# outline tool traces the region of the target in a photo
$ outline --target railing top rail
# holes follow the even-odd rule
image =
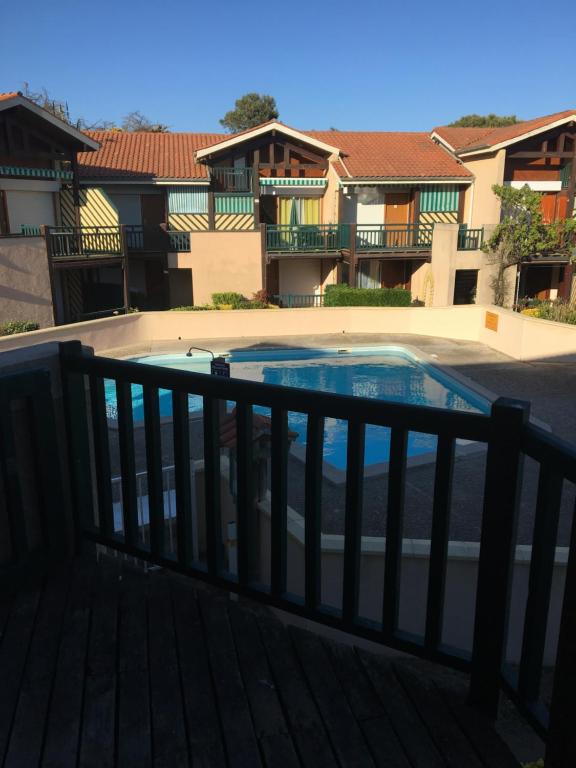
[[[120,226],[113,226],[50,226],[47,228],[48,234],[55,235],[77,233],[82,234],[99,233],[103,233],[107,234],[111,233],[118,234],[121,230]]]
[[[411,230],[432,231],[434,228],[434,223],[426,223],[420,224],[416,223],[400,224],[363,224],[357,226],[357,231],[374,231],[387,230],[400,231]]]
[[[396,427],[407,430],[484,442],[489,439],[491,419],[485,414],[451,410],[327,393],[236,379],[225,379],[202,374],[102,357],[87,357],[67,360],[66,365],[69,371],[94,375],[130,383],[164,388],[217,399],[239,401],[270,407],[280,406],[286,410],[386,427]]]
[[[315,231],[325,229],[335,230],[339,228],[347,226],[348,225],[336,224],[276,224],[270,225],[269,223],[266,227],[268,231],[287,230],[306,230]]]
[[[553,434],[533,424],[528,424],[524,429],[522,436],[522,450],[529,457],[543,464],[553,465],[556,472],[570,482],[576,483],[576,447]]]

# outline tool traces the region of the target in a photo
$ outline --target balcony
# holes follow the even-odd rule
[[[190,251],[190,233],[185,231],[169,230],[161,226],[125,225],[126,246],[129,252],[155,253],[178,252]]]
[[[484,237],[484,228],[468,229],[467,225],[463,224],[459,227],[457,249],[460,250],[477,250],[481,248]]]
[[[5,513],[0,520],[3,591],[0,656],[2,749],[6,765],[183,764],[228,765],[225,755],[242,755],[242,765],[404,765],[509,767],[518,765],[490,725],[503,686],[548,743],[547,768],[573,766],[573,640],[575,544],[571,548],[550,721],[539,695],[562,484],[576,482],[576,451],[529,422],[525,403],[497,400],[490,415],[442,410],[261,384],[84,355],[79,342],[65,343],[47,370],[29,370],[0,378],[0,465]],[[485,445],[482,536],[477,575],[473,650],[470,654],[442,644],[455,445],[461,439]],[[411,431],[437,435],[438,447],[431,493],[432,522],[423,635],[409,634],[399,624],[407,434]],[[362,613],[361,574],[365,428],[369,424],[391,429],[385,558],[380,620],[367,622]],[[347,426],[348,456],[345,476],[342,589],[339,605],[324,606],[321,515],[322,432],[325,419],[339,419]],[[519,666],[511,672],[504,664],[515,527],[524,459],[539,475],[529,592]],[[279,623],[265,605],[462,672],[470,678],[467,704],[460,684],[436,677],[435,669],[367,653]],[[288,517],[288,412],[304,414],[307,440],[302,472],[304,550],[297,567],[302,572],[301,596],[295,595],[291,551],[295,521]],[[254,438],[263,428],[261,408],[269,409],[264,454]],[[117,412],[107,416],[105,390],[111,384],[116,393]],[[194,423],[189,410],[190,394],[202,403],[200,423]],[[91,544],[100,544],[101,562],[78,554]],[[198,480],[205,503],[199,518],[196,504]],[[170,415],[160,414],[160,397],[169,397]],[[233,518],[224,502],[230,493],[235,497]],[[35,445],[33,455],[19,452],[18,445]],[[227,591],[243,596],[240,604],[229,601]],[[255,471],[263,457],[272,472]],[[261,509],[269,510],[266,526],[261,527]],[[143,561],[162,568],[144,572]],[[142,414],[134,407],[136,397],[142,397]],[[184,577],[208,583],[205,590]],[[194,459],[199,442],[203,460]],[[63,391],[56,405],[52,393]]]
[[[47,227],[46,232],[49,257],[55,262],[63,262],[109,258],[118,258],[123,256],[124,250],[120,227]]]
[[[181,764],[229,765],[224,755],[242,755],[243,765],[390,765],[511,767],[517,764],[491,726],[502,685],[548,742],[547,768],[567,768],[573,764],[573,637],[575,544],[571,548],[550,721],[539,696],[562,483],[576,482],[576,451],[527,421],[527,406],[516,401],[496,400],[490,415],[450,411],[275,386],[84,355],[79,342],[67,342],[45,368],[0,376],[0,465],[4,511],[0,521],[3,598],[0,602],[1,743],[6,765]],[[473,652],[443,645],[444,602],[456,442],[470,440],[485,446],[482,536],[477,574]],[[438,446],[431,492],[432,524],[422,636],[405,632],[399,624],[407,433],[413,431],[437,436]],[[382,602],[378,622],[362,616],[361,574],[365,428],[370,424],[391,429],[386,538]],[[324,570],[321,519],[322,433],[325,419],[341,419],[347,430],[341,600],[328,608],[323,604]],[[511,674],[504,663],[515,529],[524,459],[539,473],[529,591],[520,664]],[[469,676],[468,706],[460,683],[445,683],[432,666],[407,666],[401,659],[372,654],[278,623],[266,605],[456,670]],[[290,560],[295,520],[288,516],[288,412],[305,414],[303,558]],[[114,389],[118,410],[107,415],[105,390]],[[190,395],[202,404],[199,424],[189,412]],[[261,408],[269,409],[265,442],[255,444],[264,424]],[[168,397],[170,413],[161,415],[160,398]],[[100,562],[93,561],[90,545],[99,544]],[[228,591],[242,595],[241,603],[230,602]],[[294,584],[294,567],[301,571],[302,584]],[[271,472],[256,471],[264,458]],[[205,502],[198,515],[197,491]],[[233,493],[234,512],[224,502]]]
[[[356,232],[356,250],[360,252],[413,251],[431,251],[434,224],[412,225],[384,225],[358,226]]]
[[[281,254],[329,254],[341,251],[351,251],[353,246],[357,254],[412,253],[428,255],[431,251],[434,225],[368,225],[333,224],[329,225],[266,225],[266,244],[268,253]]]
[[[251,192],[253,180],[253,169],[249,167],[210,167],[210,175],[214,190],[218,192]]]
[[[350,228],[346,225],[266,225],[266,246],[268,253],[321,253],[336,252],[350,246]]]
[[[161,253],[190,251],[190,233],[185,231],[168,230],[161,227],[144,227],[137,224],[120,227],[47,227],[46,232],[50,258],[56,263],[63,264],[72,261],[85,260],[90,261],[123,257],[125,252],[132,253]],[[29,236],[39,234],[36,227],[23,227],[23,235]]]

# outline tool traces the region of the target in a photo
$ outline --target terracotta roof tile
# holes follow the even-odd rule
[[[527,133],[542,128],[557,121],[574,116],[576,119],[576,110],[566,110],[549,115],[536,118],[511,125],[497,128],[463,128],[444,126],[434,129],[436,133],[446,140],[456,151],[468,151],[474,148],[492,147],[502,142],[520,138]]]
[[[101,144],[99,151],[79,154],[79,166],[81,175],[87,178],[132,178],[136,177],[180,179],[207,179],[206,165],[195,162],[194,151],[229,138],[230,134],[154,133],[127,133],[111,131],[90,131],[89,135]],[[314,131],[302,133],[320,141],[339,147],[344,155],[345,168],[338,162],[335,169],[343,177],[347,177],[346,168],[352,177],[369,178],[469,178],[471,173],[430,139],[427,133],[344,132]]]
[[[5,93],[0,93],[0,101],[12,99],[22,95],[21,92],[9,92]]]
[[[207,167],[195,161],[195,151],[213,143],[222,136],[218,134],[165,133],[105,131],[88,131],[88,135],[100,143],[101,147],[98,151],[89,153],[79,153],[78,158],[80,175],[90,178],[108,178],[135,177],[181,179],[198,179],[207,178]]]
[[[306,133],[321,141],[338,146],[344,154],[344,163],[352,177],[361,178],[467,178],[471,176],[470,172],[451,157],[447,152],[432,141],[426,132],[353,132],[315,131]]]

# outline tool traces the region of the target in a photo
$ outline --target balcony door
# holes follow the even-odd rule
[[[278,222],[282,225],[316,225],[320,223],[320,198],[284,198],[280,197],[278,200]]]
[[[410,221],[411,201],[411,196],[410,192],[394,192],[385,194],[385,214],[386,236],[386,242],[389,247],[395,247],[399,248],[408,244],[406,228]]]

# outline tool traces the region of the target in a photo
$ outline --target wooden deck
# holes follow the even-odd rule
[[[193,588],[191,581],[159,571],[147,574],[106,561],[98,565],[87,559],[60,564],[48,571],[36,567],[2,579],[0,594],[0,762],[5,768],[95,766],[196,766],[345,767],[428,768],[512,768],[518,764],[485,719],[463,705],[457,690],[441,688],[428,677],[416,674],[412,665],[323,639],[315,634],[281,624],[267,609],[229,600],[225,594]]]

